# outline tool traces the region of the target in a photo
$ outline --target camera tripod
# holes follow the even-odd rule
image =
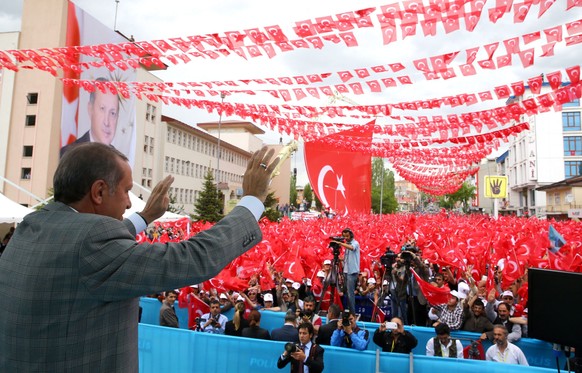
[[[373,322],[376,318],[378,311],[381,307],[383,301],[387,295],[390,299],[391,305],[391,309],[393,309],[393,304],[392,306],[393,301],[391,293],[390,294],[393,280],[392,279],[391,266],[389,267],[384,266],[384,271],[380,285],[381,290],[379,294],[378,298],[372,313],[371,319]],[[387,281],[387,290],[386,293],[383,289],[383,285],[384,281]],[[391,317],[394,317],[396,315],[393,315],[391,310]],[[381,320],[384,321],[386,320]]]
[[[339,285],[340,289],[344,282],[344,278],[339,257],[339,248],[333,248],[334,256],[331,266],[330,271],[324,280],[324,284],[320,300],[319,300],[316,305],[315,311],[316,315],[320,310],[321,304],[326,296],[326,293],[329,287],[331,287],[330,296],[330,305],[334,302],[336,289]]]

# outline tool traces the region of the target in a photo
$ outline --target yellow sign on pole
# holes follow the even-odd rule
[[[507,198],[507,188],[508,180],[507,176],[485,176],[484,180],[485,186],[485,198]]]

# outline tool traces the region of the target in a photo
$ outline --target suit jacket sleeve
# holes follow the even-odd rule
[[[185,241],[174,243],[136,244],[134,231],[126,223],[111,218],[95,215],[86,218],[88,225],[84,236],[79,237],[79,268],[81,281],[90,293],[106,301],[114,301],[142,295],[170,288],[180,288],[189,284],[202,282],[217,275],[226,265],[258,243],[263,238],[260,229],[253,215],[247,208],[239,206],[211,228]]]
[[[286,358],[282,358],[282,355],[280,355],[277,362],[277,367],[280,369],[284,368],[291,360],[291,359],[288,355]]]
[[[312,373],[318,373],[323,371],[324,367],[324,349],[318,345],[317,345],[315,353],[312,356],[308,357],[304,364],[305,365],[309,367],[309,371]]]

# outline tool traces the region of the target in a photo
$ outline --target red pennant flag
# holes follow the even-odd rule
[[[441,288],[435,286],[424,280],[420,278],[416,272],[412,268],[412,272],[419,286],[422,293],[430,304],[434,305],[447,303],[450,296],[450,288],[446,285]]]
[[[290,259],[285,263],[284,268],[283,277],[292,279],[296,282],[301,282],[304,277],[305,277],[305,273],[302,265],[301,264],[301,258],[297,255]]]
[[[360,144],[370,146],[372,141],[374,120],[364,126],[330,135],[320,140],[305,143],[305,158],[307,171],[310,183],[314,191],[324,206],[331,206],[333,210],[343,215],[356,212],[369,212],[371,201],[370,196],[371,178],[371,157],[357,152],[341,149],[336,144],[346,138],[354,138]]]
[[[196,326],[195,319],[205,314],[210,312],[210,307],[203,301],[192,293],[190,287],[186,287],[181,289],[179,297],[179,302],[178,304],[180,308],[188,307],[188,328],[193,330]]]

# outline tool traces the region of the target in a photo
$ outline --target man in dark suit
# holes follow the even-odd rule
[[[160,310],[160,319],[159,323],[161,327],[162,326],[177,328],[179,327],[179,322],[174,308],[174,304],[177,298],[177,293],[174,289],[166,292],[164,301]]]
[[[298,331],[296,327],[296,322],[297,318],[294,312],[288,312],[285,316],[284,321],[284,325],[280,328],[276,328],[271,331],[271,339],[277,341],[291,342],[295,343],[299,343],[299,338]]]
[[[314,335],[313,324],[305,322],[298,326],[300,345],[293,351],[288,351],[287,344],[284,352],[279,358],[277,362],[277,367],[280,369],[284,368],[287,364],[291,363],[290,373],[304,373],[304,367],[308,367],[310,373],[321,373],[324,368],[324,349],[320,346],[311,342]]]
[[[125,156],[110,146],[95,142],[73,146],[61,159],[54,176],[54,202],[26,216],[16,230],[0,261],[0,372],[28,371],[75,372],[137,372],[139,363],[137,341],[139,296],[200,283],[214,276],[229,263],[261,241],[262,235],[257,222],[261,215],[271,175],[279,160],[269,163],[274,152],[263,148],[252,155],[243,178],[244,196],[232,212],[208,230],[180,243],[152,244],[137,244],[135,235],[166,211],[169,203],[168,191],[173,181],[172,175],[167,177],[155,187],[143,211],[130,219],[123,220],[123,212],[132,205],[128,194],[133,185],[131,169]]]
[[[338,305],[334,303],[335,304],[331,304],[328,310],[327,318],[328,322],[320,327],[316,341],[319,345],[331,345],[331,337],[333,333],[337,328],[337,325],[340,314],[340,309]]]
[[[107,145],[111,145],[116,133],[119,116],[119,96],[108,91],[103,92],[96,88],[90,94],[89,100],[87,108],[90,120],[90,129],[75,141],[61,148],[60,153],[61,158],[65,152],[69,150],[71,145],[88,142],[99,142]],[[110,80],[99,76],[96,81],[103,83]]]

